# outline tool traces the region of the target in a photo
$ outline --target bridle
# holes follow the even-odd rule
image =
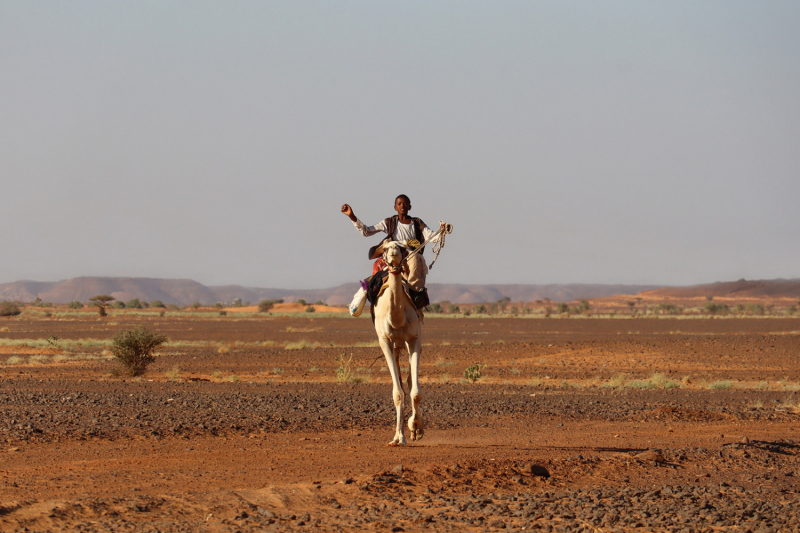
[[[386,263],[386,268],[389,273],[394,275],[398,275],[402,274],[403,270],[403,266],[407,258],[403,257],[397,265],[393,265],[389,263],[387,256],[388,249],[383,250],[383,258],[385,265]]]

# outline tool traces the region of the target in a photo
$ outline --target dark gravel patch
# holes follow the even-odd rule
[[[346,428],[380,428],[390,426],[394,412],[389,386],[376,384],[228,383],[198,382],[181,383],[133,381],[49,381],[17,379],[5,383],[0,390],[0,438],[7,441],[97,437],[111,439],[135,436],[160,436],[206,434],[247,434],[264,431],[317,431]],[[575,421],[710,421],[728,419],[751,420],[797,420],[799,415],[776,409],[788,393],[743,391],[629,390],[590,389],[543,391],[522,386],[428,384],[423,387],[423,411],[429,429],[442,429],[475,423],[475,418],[481,418],[483,427],[499,422],[505,417]],[[762,401],[763,407],[751,407],[753,398]]]

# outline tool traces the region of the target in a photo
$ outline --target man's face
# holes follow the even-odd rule
[[[405,216],[411,208],[411,204],[408,200],[402,197],[396,199],[394,208],[398,214]]]

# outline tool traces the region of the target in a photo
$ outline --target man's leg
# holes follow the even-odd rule
[[[420,254],[416,254],[407,261],[407,270],[405,274],[406,279],[411,288],[417,291],[420,291],[425,288],[425,284],[428,268],[424,259]]]

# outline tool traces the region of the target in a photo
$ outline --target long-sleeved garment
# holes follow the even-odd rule
[[[406,241],[415,239],[414,223],[404,224],[398,221],[394,233],[391,237],[396,241]],[[370,236],[380,232],[387,232],[386,220],[383,220],[372,226],[367,226],[358,218],[353,224],[360,233],[365,236]],[[428,239],[435,233],[420,220],[420,227],[424,240]]]
[[[415,290],[420,291],[425,287],[425,282],[428,271],[427,265],[421,254],[416,254],[407,263],[407,267],[404,271],[404,276],[409,285]],[[393,241],[408,241],[416,238],[413,222],[409,224],[403,224],[398,221],[393,235],[391,236]],[[386,220],[382,221],[372,226],[365,226],[359,218],[353,224],[360,233],[365,236],[370,236],[380,232],[387,232]],[[429,239],[435,233],[420,220],[420,228],[424,240]]]

